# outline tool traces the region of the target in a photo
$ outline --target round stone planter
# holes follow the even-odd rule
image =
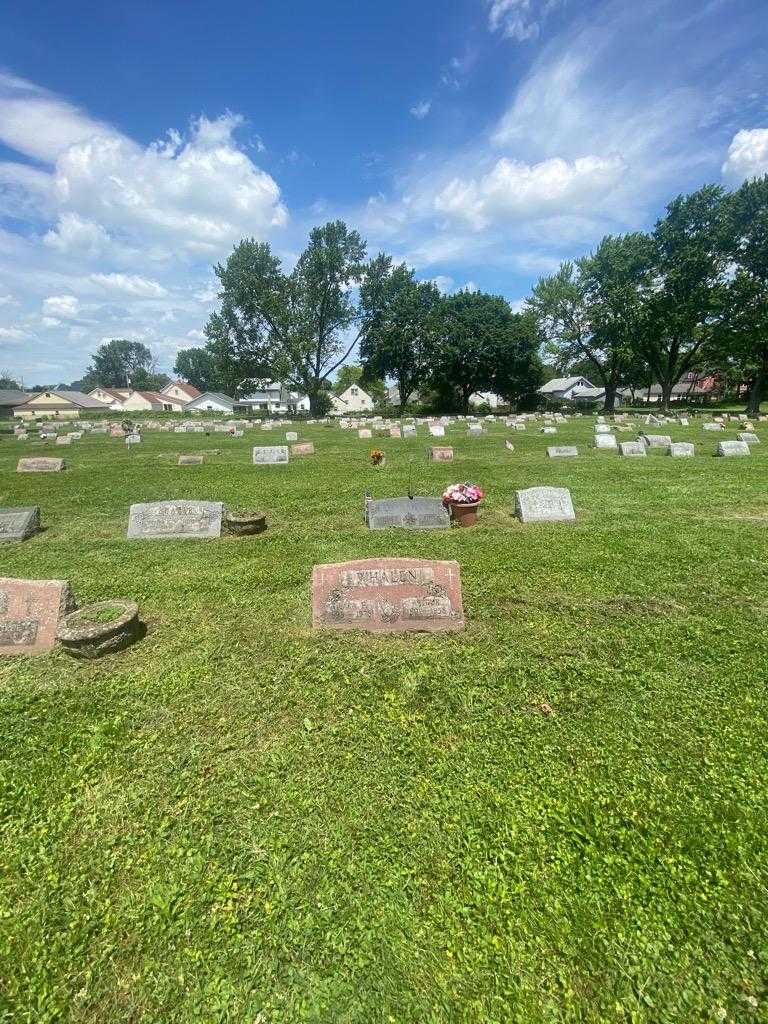
[[[96,603],[77,610],[64,617],[59,624],[57,631],[57,638],[66,652],[75,657],[86,659],[93,659],[125,648],[139,636],[141,629],[138,617],[139,609],[135,602],[123,598]],[[88,618],[101,609],[118,608],[123,610],[120,615],[105,622],[91,622]]]
[[[452,521],[457,525],[461,527],[467,527],[474,526],[477,521],[480,501],[472,503],[465,503],[451,502],[449,507]]]
[[[225,520],[226,531],[233,536],[246,536],[258,534],[266,530],[267,524],[265,513],[256,511],[245,511],[238,513],[227,512]]]

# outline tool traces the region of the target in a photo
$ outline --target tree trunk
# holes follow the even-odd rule
[[[755,372],[749,394],[748,402],[746,410],[746,414],[750,416],[758,416],[760,411],[760,407],[765,379],[768,374],[768,348],[763,350],[762,358]]]
[[[661,382],[661,411],[665,413],[669,413],[673,383],[667,381]]]
[[[606,385],[605,392],[604,404],[602,412],[613,415],[615,409],[616,395],[617,390],[615,385],[611,384]]]

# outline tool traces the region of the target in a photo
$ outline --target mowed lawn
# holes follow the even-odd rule
[[[244,438],[150,433],[132,454],[121,441],[90,436],[66,449],[0,436],[0,505],[40,504],[46,531],[26,543],[0,546],[0,575],[71,580],[79,604],[121,596],[138,600],[148,635],[127,651],[89,665],[63,654],[1,659],[0,1018],[3,1022],[324,1022],[346,1024],[743,1021],[768,1019],[768,731],[768,423],[749,458],[714,459],[717,435],[692,426],[652,428],[698,444],[695,459],[671,459],[657,450],[641,461],[591,449],[592,419],[560,426],[556,438],[492,425],[481,440],[449,427],[454,465],[426,462],[427,439],[364,441],[335,427],[298,428],[318,453],[285,466],[251,466],[250,445],[282,443],[283,431],[248,430]],[[461,567],[467,628],[463,633],[396,637],[311,631],[310,582],[312,564],[386,555],[457,559]],[[215,541],[126,541],[131,502],[186,497],[266,510],[270,529],[259,537]],[[362,518],[364,491],[380,497],[406,494],[410,475],[416,494],[437,495],[453,480],[473,479],[488,491],[478,527],[447,532],[367,531]],[[578,523],[522,526],[513,516],[515,489],[544,484],[570,487]],[[64,455],[71,468],[62,475],[15,474],[19,456]],[[579,443],[580,459],[547,460],[546,445]],[[202,467],[177,467],[177,454],[215,449]],[[389,456],[383,471],[368,466],[374,444]]]

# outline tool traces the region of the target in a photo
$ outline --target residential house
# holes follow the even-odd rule
[[[105,388],[98,386],[88,392],[89,396],[110,406],[110,408],[117,409],[122,408],[122,402],[127,398],[130,393],[130,388],[119,389]]]
[[[187,399],[181,400],[172,396],[152,391],[145,391],[131,390],[128,395],[122,401],[119,406],[119,411],[182,412],[189,403]]]
[[[66,390],[52,390],[24,396],[26,400],[13,408],[14,416],[25,420],[41,417],[49,417],[75,419],[79,418],[84,414],[92,413],[98,411],[109,412],[109,405],[81,392]]]
[[[331,415],[345,415],[364,412],[370,412],[374,410],[374,400],[358,385],[351,385],[339,396],[333,396],[332,403]]]
[[[249,395],[235,400],[235,412],[248,413],[267,412],[271,414],[284,415],[310,411],[310,405],[308,397],[288,390],[278,383],[274,382],[266,382],[261,389]]]
[[[538,389],[538,394],[547,399],[557,401],[583,401],[590,402],[603,400],[605,393],[604,388],[595,387],[584,376],[573,376],[575,377],[555,378],[547,382]]]
[[[477,406],[486,405],[492,410],[507,404],[504,399],[492,392],[479,392],[471,395],[469,399],[470,406]]]
[[[18,390],[0,390],[0,419],[4,419],[11,418],[14,414],[14,408],[24,403],[27,399],[31,397],[29,393]]]
[[[185,411],[194,412],[211,412],[224,413],[231,415],[234,411],[235,400],[221,393],[209,392],[204,392],[191,400],[185,407]]]
[[[200,391],[192,385],[182,380],[178,380],[170,382],[161,389],[160,394],[165,395],[182,402],[187,403],[197,398],[201,395]]]

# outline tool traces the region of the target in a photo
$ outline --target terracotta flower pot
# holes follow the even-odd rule
[[[472,503],[468,503],[450,502],[450,512],[452,521],[461,527],[469,527],[476,524],[480,502],[479,501]]]

